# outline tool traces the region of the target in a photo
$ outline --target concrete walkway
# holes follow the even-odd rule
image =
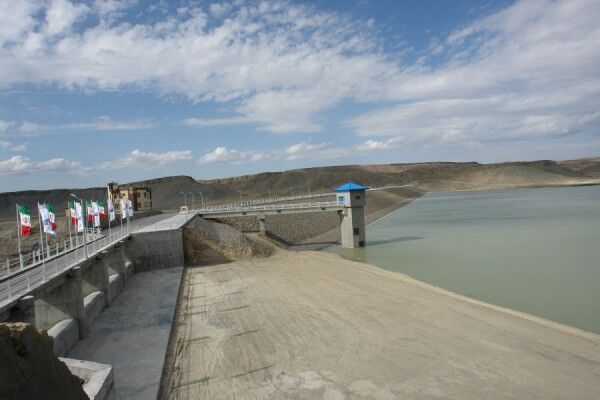
[[[68,356],[73,358],[113,365],[115,375],[115,387],[118,399],[143,400],[156,398],[176,304],[183,267],[167,269],[136,273],[129,281],[123,293],[117,297],[110,307],[105,310],[91,327],[88,337],[80,341]]]
[[[141,229],[136,232],[148,232],[170,230],[179,229],[188,222],[188,221],[196,216],[196,214],[192,212],[188,213],[182,214],[175,214],[169,217],[156,222],[152,224],[148,225]]]

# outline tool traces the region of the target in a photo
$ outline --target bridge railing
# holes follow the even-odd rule
[[[261,211],[272,211],[286,209],[286,210],[293,209],[301,209],[325,207],[330,207],[339,205],[334,201],[330,201],[326,202],[311,202],[274,204],[252,205],[226,204],[228,205],[216,206],[197,210],[198,213],[203,214],[230,213],[244,212]]]
[[[76,235],[69,238],[65,238],[60,242],[56,242],[49,245],[44,245],[44,249],[38,248],[28,253],[24,254],[20,257],[7,258],[4,262],[0,263],[0,277],[17,273],[22,270],[32,267],[43,262],[47,262],[53,258],[58,257],[71,251],[76,248],[83,246],[83,238]],[[87,242],[90,243],[104,236],[91,228],[88,228],[86,233],[87,235]]]

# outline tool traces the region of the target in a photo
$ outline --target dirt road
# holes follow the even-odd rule
[[[414,281],[403,275],[344,260],[333,254],[310,252],[280,252],[268,259],[243,261],[207,267],[187,268],[185,275],[165,383],[164,397],[170,399],[447,399],[532,399],[598,399],[600,395],[600,337],[547,322],[539,322],[456,296]]]

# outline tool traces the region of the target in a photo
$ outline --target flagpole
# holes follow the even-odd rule
[[[43,226],[41,218],[40,208],[40,204],[38,201],[37,205],[38,211],[38,218],[40,226],[40,243],[41,247],[40,260],[44,257],[44,252],[43,233]]]
[[[46,246],[46,252],[49,259],[51,251],[49,244],[47,233],[45,234]],[[46,208],[47,209],[46,203],[44,203],[44,205]]]
[[[111,237],[111,219],[110,210],[108,206],[109,204],[107,200],[106,204],[106,208],[105,212],[108,212],[108,223],[109,233],[109,237]],[[113,206],[113,211],[114,209],[114,204]]]
[[[23,267],[23,260],[21,250],[21,230],[20,221],[19,206],[17,202],[16,206],[17,216],[17,223],[18,243],[19,263],[20,269],[24,268]]]
[[[70,202],[67,202],[67,204],[69,212],[68,222],[69,230],[69,238],[70,248],[72,248],[73,247],[71,231],[72,219],[70,204]]]

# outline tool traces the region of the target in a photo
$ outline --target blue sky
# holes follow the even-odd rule
[[[600,3],[594,0],[456,1],[339,1],[329,0],[260,2],[239,0],[219,2],[195,1],[14,1],[0,0],[0,191],[102,185],[109,180],[126,181],[178,174],[204,179],[320,165],[433,161],[437,160],[490,162],[516,160],[575,158],[600,155]]]

